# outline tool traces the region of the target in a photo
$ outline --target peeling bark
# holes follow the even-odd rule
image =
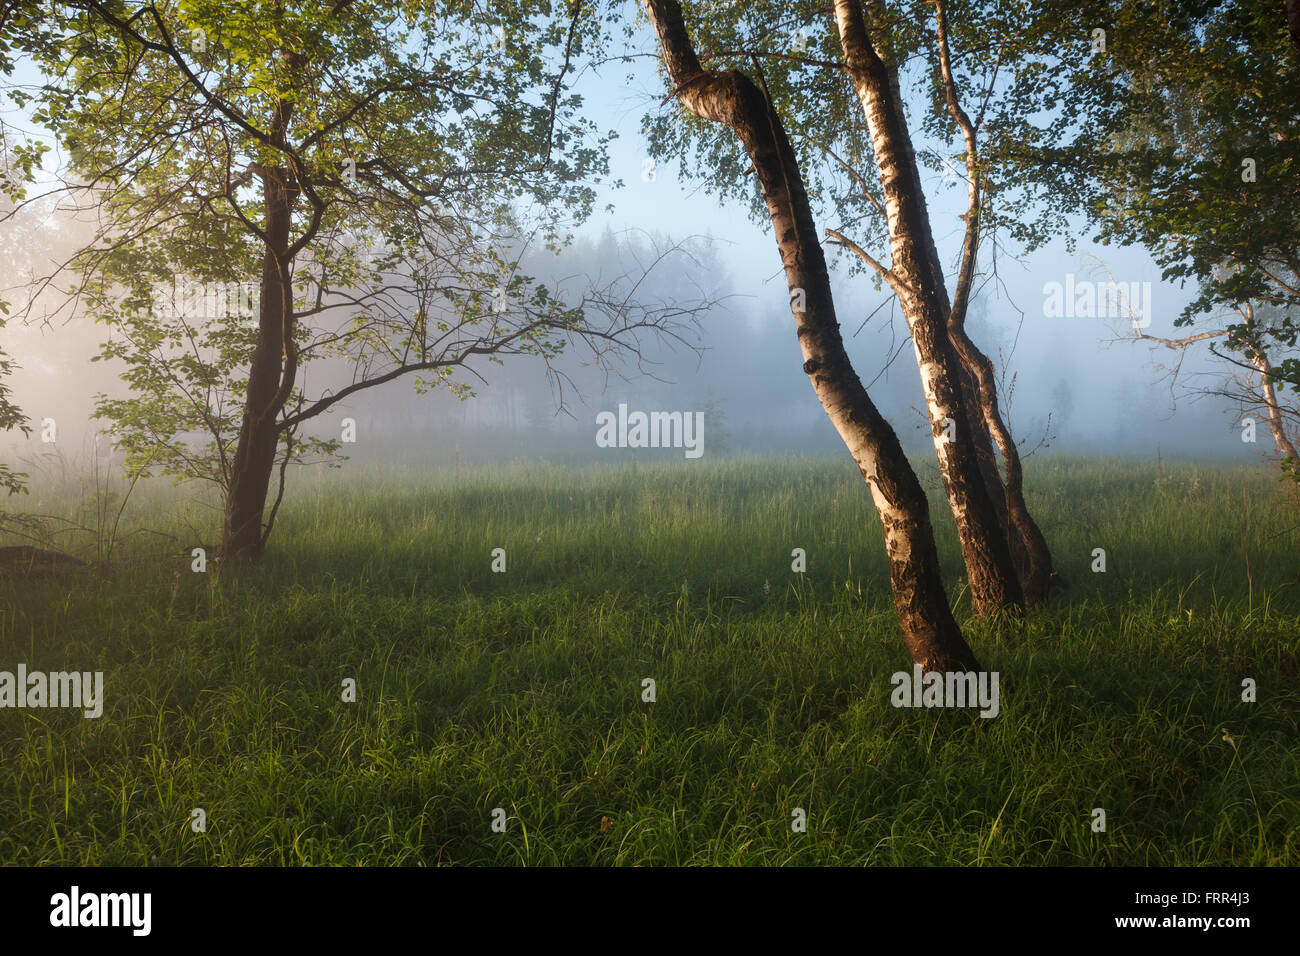
[[[697,117],[727,125],[738,137],[752,161],[767,206],[791,294],[803,289],[805,310],[794,314],[805,370],[822,405],[867,482],[882,523],[889,561],[892,594],[903,636],[914,661],[928,671],[977,670],[979,665],[954,619],[942,583],[926,497],[896,435],[870,399],[846,354],[834,307],[828,271],[797,160],[780,119],[766,94],[745,73],[704,71],[699,64],[676,0],[644,0],[676,97]]]
[[[979,433],[961,393],[965,369],[948,333],[949,302],[934,244],[918,168],[903,113],[896,72],[879,57],[867,34],[861,5],[855,0],[835,0],[834,11],[846,68],[865,113],[886,207],[893,272],[903,289],[899,303],[908,321],[927,402],[939,469],[958,530],[977,614],[1023,606],[1024,594],[1014,568],[1004,522],[1000,522],[975,443]],[[945,423],[948,418],[959,425],[958,441],[944,441]]]
[[[1262,346],[1255,343],[1252,364],[1261,374],[1261,384],[1260,391],[1263,404],[1266,410],[1271,435],[1278,451],[1284,458],[1289,458],[1293,461],[1300,461],[1296,448],[1286,430],[1284,418],[1270,374],[1272,366]]]
[[[1024,499],[1022,466],[1018,450],[1000,410],[993,364],[966,334],[965,325],[981,233],[982,195],[975,127],[961,105],[951,67],[943,0],[935,0],[936,28],[941,72],[947,107],[963,136],[968,184],[968,198],[963,249],[954,298],[949,311],[948,326],[949,338],[963,362],[971,388],[972,419],[980,419],[975,425],[982,470],[994,500],[1027,601],[1032,605],[1045,600],[1055,576],[1049,547]],[[1006,469],[1005,485],[998,471],[990,443],[995,440]],[[936,273],[942,276],[931,232],[926,232]]]

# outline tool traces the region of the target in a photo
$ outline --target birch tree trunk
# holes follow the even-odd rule
[[[968,185],[968,199],[963,248],[955,295],[948,312],[948,336],[960,357],[972,386],[976,437],[981,464],[1007,538],[1027,601],[1032,605],[1046,599],[1054,573],[1052,557],[1045,538],[1029,510],[1023,493],[1023,470],[1018,450],[999,407],[996,376],[992,363],[968,336],[965,326],[981,234],[982,195],[976,129],[961,104],[951,66],[944,1],[934,0],[940,65],[947,109],[963,135]],[[992,457],[991,441],[996,441],[1007,473],[1004,485],[994,460],[991,475],[987,460]],[[942,274],[931,230],[927,226],[926,234],[932,262],[942,285]],[[947,304],[946,289],[942,289],[941,300]]]
[[[972,422],[962,395],[963,365],[949,337],[948,320],[951,310],[932,236],[917,164],[903,113],[896,73],[881,59],[867,36],[861,4],[854,0],[835,0],[834,10],[846,68],[865,113],[885,203],[895,286],[912,338],[928,410],[940,472],[958,531],[977,613],[1022,606],[1025,598],[1015,571],[1004,524],[1000,522],[980,462]],[[955,427],[957,440],[947,439]]]
[[[1029,561],[1028,555],[1021,538],[1011,521],[1007,506],[1007,495],[998,466],[993,440],[988,426],[986,406],[982,399],[978,375],[952,336],[952,322],[957,314],[949,300],[941,262],[929,223],[928,208],[919,177],[919,170],[910,136],[905,136],[899,146],[904,165],[916,170],[916,202],[926,227],[919,238],[925,249],[933,274],[939,279],[936,290],[940,309],[949,315],[949,337],[963,364],[962,393],[968,431],[962,437],[968,435],[999,527],[1011,550],[1012,563],[1018,574],[1023,588]],[[899,118],[900,128],[906,130],[906,120],[902,113],[902,96],[896,64],[885,62],[889,83],[890,98]],[[870,12],[874,14],[876,23],[885,15],[883,4],[875,3]],[[960,307],[960,319],[964,324],[965,302]],[[978,229],[977,220],[968,220],[968,227],[973,224]]]
[[[737,136],[752,160],[770,217],[794,306],[803,301],[804,310],[794,312],[805,371],[822,405],[867,482],[882,523],[889,561],[891,588],[903,636],[914,661],[928,671],[977,670],[979,665],[954,620],[942,583],[926,497],[894,431],[873,404],[847,356],[835,312],[828,272],[800,170],[780,119],[764,91],[742,72],[702,71],[676,0],[643,0],[658,39],[676,97],[698,118],[726,124]]]
[[[1254,353],[1250,363],[1259,371],[1261,376],[1260,395],[1267,414],[1271,436],[1280,455],[1295,462],[1300,462],[1295,445],[1286,431],[1286,425],[1273,381],[1270,377],[1272,366],[1258,338],[1254,344]]]

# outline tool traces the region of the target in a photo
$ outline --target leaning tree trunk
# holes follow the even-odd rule
[[[1028,603],[1035,604],[1046,598],[1053,576],[1052,558],[1045,538],[1029,511],[1023,494],[1023,472],[1019,452],[999,407],[996,378],[991,360],[972,342],[965,328],[981,234],[982,195],[975,128],[961,104],[951,66],[946,20],[942,0],[934,0],[940,64],[948,110],[961,131],[965,143],[968,184],[968,202],[963,249],[955,296],[948,312],[948,335],[964,366],[974,393],[974,410],[978,411],[976,431],[987,482],[1003,500],[999,512]],[[985,460],[992,455],[991,441],[996,441],[1006,469],[1005,486],[994,465],[991,476]],[[927,230],[926,239],[933,268],[942,276],[932,232]],[[896,71],[891,69],[892,89],[901,108]],[[944,306],[948,306],[946,289],[940,293]]]
[[[949,312],[948,335],[964,365],[975,394],[975,405],[983,419],[979,430],[981,461],[992,454],[991,439],[996,441],[1007,471],[1004,486],[994,464],[989,484],[1003,495],[1003,506],[999,511],[1028,603],[1034,604],[1046,599],[1052,581],[1059,581],[1047,542],[1029,510],[1023,493],[1023,473],[1019,452],[999,407],[996,379],[992,363],[967,335],[965,327],[982,229],[982,193],[976,129],[961,104],[952,68],[943,0],[934,0],[940,69],[948,110],[963,135],[968,183],[968,203],[963,250],[954,299]],[[939,261],[932,234],[926,233],[931,259],[937,271]],[[902,104],[897,92],[896,71],[890,70],[896,101]]]
[[[1013,565],[1023,582],[1027,560],[1024,547],[1010,520],[1007,508],[1006,492],[998,466],[992,438],[988,427],[975,373],[959,349],[958,354],[963,366],[961,380],[963,403],[966,413],[965,424],[968,430],[963,437],[968,437],[1000,529],[1011,548]],[[942,265],[929,223],[928,206],[919,178],[919,168],[909,135],[899,143],[904,168],[917,169],[916,204],[927,227],[920,237],[933,273],[940,280],[935,290],[940,310],[948,314],[950,329],[953,313],[947,291]],[[899,116],[900,128],[906,128],[906,120],[902,113],[903,100],[896,65],[885,63],[889,81],[890,100]],[[878,4],[870,8],[879,21],[885,10]]]
[[[866,33],[861,5],[855,0],[835,0],[835,11],[846,67],[865,112],[887,212],[893,274],[899,279],[896,289],[912,338],[928,409],[940,471],[959,534],[976,613],[1022,606],[1024,599],[1007,540],[981,470],[962,395],[963,366],[948,336],[947,294],[932,246],[929,220],[911,141],[888,67],[877,54]],[[947,441],[948,421],[958,429],[957,440]]]
[[[1300,462],[1296,448],[1286,430],[1286,424],[1273,382],[1270,376],[1272,366],[1261,344],[1257,341],[1253,346],[1252,364],[1261,374],[1261,395],[1268,419],[1270,432],[1278,452],[1284,458],[1288,458],[1293,462]]]
[[[818,397],[867,482],[882,522],[889,561],[891,586],[900,626],[913,660],[928,671],[975,670],[979,666],[953,617],[942,583],[926,497],[893,429],[874,406],[847,356],[835,312],[828,272],[799,167],[782,123],[764,92],[743,72],[706,72],[700,67],[676,0],[643,0],[657,34],[670,80],[683,105],[700,118],[725,124],[735,132],[753,163],[773,227],[793,302],[803,301],[803,310],[794,313],[805,370]]]
[[[1024,542],[1008,512],[1007,493],[998,465],[993,440],[986,417],[987,407],[982,398],[975,369],[954,341],[962,366],[961,383],[967,433],[1002,536],[1009,544],[1013,566],[1023,587],[1028,577],[1031,560]],[[940,280],[935,291],[942,311],[949,316],[950,341],[954,316],[964,323],[965,302],[961,300],[959,309],[954,310],[949,300],[941,262],[929,223],[928,208],[919,177],[919,168],[909,135],[899,145],[904,167],[917,170],[916,203],[927,226],[920,237],[933,273]],[[896,65],[886,62],[891,102],[899,116],[900,128],[906,128],[906,120],[902,113],[903,99]],[[967,236],[978,235],[978,224],[968,219]],[[879,22],[885,12],[878,2],[871,9]],[[968,214],[978,216],[978,191],[975,204]],[[963,286],[959,283],[957,299],[962,300]]]
[[[263,186],[266,221],[266,248],[261,279],[258,339],[251,362],[241,429],[231,468],[227,492],[221,552],[224,559],[237,561],[260,558],[264,548],[263,515],[276,459],[280,430],[278,418],[286,403],[293,379],[293,297],[289,253],[289,236],[293,201],[287,171],[278,167],[258,167]],[[280,137],[287,126],[291,107],[283,103],[272,126]]]
[[[981,400],[976,376],[958,349],[959,357],[963,358],[963,376],[962,391],[969,431],[981,474],[999,525],[1010,547],[1013,565],[1024,589],[1030,559],[1022,539],[1011,521],[1007,506],[1007,496],[992,438]]]
[[[977,400],[983,413],[985,426],[993,437],[1001,454],[1006,472],[1005,491],[1006,512],[1011,526],[1008,531],[1014,551],[1018,543],[1023,558],[1020,568],[1022,581],[1027,601],[1031,604],[1039,603],[1047,597],[1053,569],[1050,550],[1044,536],[1028,509],[1023,492],[1023,471],[1017,447],[1000,414],[993,369],[990,361],[967,336],[962,322],[954,320],[949,325],[950,336],[963,361],[972,372],[977,382]]]

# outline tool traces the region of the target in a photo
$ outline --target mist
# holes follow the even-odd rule
[[[532,254],[522,266],[542,284],[570,290],[577,280],[603,282],[638,275],[657,252],[675,245],[638,294],[653,300],[705,304],[679,342],[643,338],[640,355],[624,355],[602,369],[573,346],[548,366],[531,355],[474,363],[453,378],[473,387],[473,396],[462,400],[443,388],[420,395],[406,379],[356,394],[312,424],[311,434],[337,438],[343,418],[353,419],[357,440],[342,449],[351,461],[442,464],[534,457],[571,462],[617,458],[670,459],[669,449],[602,449],[595,443],[597,413],[618,408],[704,413],[704,458],[731,455],[842,455],[842,445],[804,375],[783,282],[747,282],[733,267],[736,251],[729,242],[705,235],[674,237],[606,225],[599,234],[583,234],[562,255]],[[1225,460],[1258,456],[1257,447],[1240,440],[1239,409],[1222,397],[1198,394],[1198,381],[1216,371],[1211,356],[1192,352],[1172,383],[1161,349],[1125,338],[1124,320],[1044,316],[1040,301],[1018,301],[988,285],[972,301],[969,324],[972,337],[995,361],[1012,430],[1026,452],[1142,457],[1171,456]],[[96,394],[122,398],[128,393],[113,362],[92,362],[106,331],[81,311],[41,321],[39,309],[28,323],[13,323],[4,330],[4,347],[21,365],[12,378],[13,393],[35,427],[30,437],[10,432],[4,454],[20,466],[52,454],[74,461],[109,451],[95,436],[109,425],[93,418]],[[911,452],[924,455],[930,444],[916,365],[902,315],[868,279],[847,275],[841,263],[836,280],[841,324],[851,357],[869,393]],[[42,218],[29,213],[24,245],[6,250],[9,294],[75,246],[88,228],[47,211]],[[305,377],[308,394],[324,394],[346,385],[351,372],[346,362],[312,362]],[[1052,281],[1070,261],[1059,256],[1053,267],[1024,270],[1021,289]],[[1154,297],[1165,305],[1150,332],[1168,332],[1177,291],[1160,287]],[[57,442],[43,442],[41,424],[56,422]]]

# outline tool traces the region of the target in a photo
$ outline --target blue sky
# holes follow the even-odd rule
[[[1031,256],[999,258],[999,283],[986,286],[989,324],[981,344],[997,364],[1009,357],[1008,375],[1015,373],[1020,410],[1045,410],[1063,377],[1090,418],[1077,417],[1078,437],[1100,440],[1118,428],[1174,433],[1173,438],[1233,450],[1233,415],[1226,405],[1180,400],[1177,413],[1153,360],[1164,361],[1171,353],[1116,339],[1125,332],[1125,322],[1090,318],[1049,318],[1044,315],[1044,286],[1051,282],[1108,281],[1107,267],[1117,281],[1151,284],[1153,312],[1149,335],[1177,335],[1173,320],[1190,298],[1189,291],[1161,282],[1159,270],[1142,249],[1094,246],[1080,225],[1076,252],[1070,253],[1062,236]],[[747,316],[763,334],[790,335],[791,361],[797,368],[798,354],[791,332],[787,292],[770,226],[750,220],[745,210],[704,193],[697,182],[679,180],[676,163],[659,164],[654,182],[644,182],[641,175],[646,150],[640,122],[646,110],[659,110],[664,90],[653,59],[643,58],[630,63],[609,63],[597,77],[585,76],[581,88],[593,112],[619,133],[611,158],[613,173],[627,185],[602,197],[616,206],[612,215],[598,214],[585,228],[585,233],[636,228],[676,235],[707,232],[716,239],[740,299],[735,311]],[[955,270],[962,232],[958,215],[964,211],[964,182],[945,187],[938,174],[926,172],[927,200],[940,253],[950,277]],[[885,297],[867,278],[848,279],[839,268],[836,309],[848,337]],[[864,332],[849,342],[864,381],[872,378],[890,339]],[[1210,368],[1201,349],[1184,364],[1181,381],[1185,385]],[[1205,437],[1206,414],[1215,409],[1211,426],[1220,430]],[[826,247],[832,265],[843,256],[835,247]],[[637,74],[634,83],[624,81],[629,71]],[[899,317],[895,334],[906,335]],[[887,260],[887,250],[875,250],[879,259]],[[907,349],[899,361],[911,360]],[[810,389],[806,398],[816,408]]]
[[[1072,255],[1061,238],[1024,260],[1001,259],[999,287],[989,286],[985,325],[971,324],[978,343],[1017,380],[1015,413],[1022,421],[1042,418],[1065,387],[1077,409],[1065,442],[1097,443],[1126,430],[1188,447],[1239,453],[1231,410],[1221,403],[1180,404],[1178,414],[1171,418],[1171,399],[1151,362],[1166,356],[1145,346],[1113,341],[1124,323],[1080,318],[1048,318],[1043,315],[1044,285],[1074,275],[1078,281],[1106,280],[1089,255],[1101,255],[1119,281],[1152,283],[1154,311],[1150,334],[1174,334],[1173,320],[1190,296],[1184,291],[1160,282],[1159,271],[1141,249],[1094,248],[1086,239]],[[651,182],[642,178],[647,153],[640,123],[646,111],[660,109],[663,88],[653,57],[612,63],[581,77],[579,88],[599,126],[619,133],[611,152],[611,173],[626,186],[602,193],[595,215],[578,233],[588,238],[631,229],[677,237],[706,233],[714,239],[736,296],[727,313],[711,319],[709,346],[725,359],[727,339],[735,334],[773,336],[789,343],[790,368],[783,382],[797,410],[816,420],[822,415],[810,388],[800,382],[799,359],[784,279],[769,224],[752,221],[744,209],[706,194],[697,182],[679,180],[677,163],[660,163]],[[837,310],[861,377],[868,383],[878,372],[891,345],[903,342],[906,333],[900,316],[890,330],[887,309],[864,332],[854,335],[860,324],[886,297],[865,278],[849,279],[842,268],[837,283]],[[954,272],[961,235],[964,187],[943,185],[938,174],[926,173],[927,199],[944,266]],[[27,367],[13,379],[21,399],[51,390],[40,376],[42,349],[65,347],[51,335],[10,328],[5,334]],[[1183,383],[1208,368],[1201,350],[1184,364]],[[909,348],[889,374],[907,376],[912,360]],[[900,416],[906,407],[880,401],[886,415]],[[653,51],[648,35],[641,34],[642,52]],[[834,264],[842,254],[828,246],[828,259]],[[605,402],[619,401],[617,382]],[[699,391],[690,382],[682,382],[684,390]],[[730,414],[743,417],[746,409],[737,407]]]

